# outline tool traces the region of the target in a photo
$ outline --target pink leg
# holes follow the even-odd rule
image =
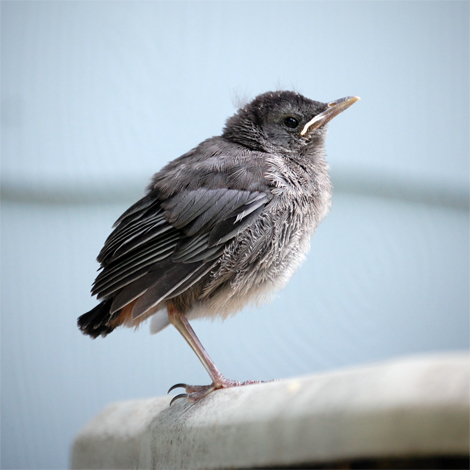
[[[227,379],[218,369],[208,354],[199,340],[184,314],[169,306],[168,309],[169,320],[181,334],[196,354],[208,373],[212,380],[212,384],[205,386],[193,386],[181,383],[177,384],[170,388],[169,392],[176,388],[180,387],[185,388],[186,393],[175,396],[171,401],[170,405],[176,400],[180,398],[187,398],[189,402],[193,403],[204,397],[213,391],[218,389],[259,383],[259,381],[252,381],[240,382]]]

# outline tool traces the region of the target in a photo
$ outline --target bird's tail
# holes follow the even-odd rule
[[[104,337],[108,334],[112,332],[117,325],[112,325],[110,322],[111,318],[110,309],[112,302],[112,298],[105,300],[88,312],[80,316],[77,321],[78,328],[84,333],[94,338],[96,338],[101,335]]]

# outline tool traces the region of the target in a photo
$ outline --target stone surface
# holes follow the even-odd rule
[[[218,391],[195,404],[178,401],[170,407],[171,396],[112,404],[83,428],[74,441],[71,462],[72,469],[127,469],[238,468],[293,465],[306,462],[315,463],[359,459],[443,456],[449,455],[466,456],[469,452],[469,398],[470,364],[468,353],[407,358],[293,379]]]

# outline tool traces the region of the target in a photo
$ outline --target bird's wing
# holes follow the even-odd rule
[[[116,312],[138,298],[132,316],[138,316],[160,301],[174,297],[193,285],[212,268],[213,263],[223,251],[225,244],[253,222],[269,201],[269,195],[263,192],[238,190],[222,188],[217,189],[200,188],[182,191],[163,202],[158,199],[157,194],[151,193],[136,203],[119,218],[98,257],[103,268],[93,286],[92,293],[101,298],[114,297],[111,313]]]

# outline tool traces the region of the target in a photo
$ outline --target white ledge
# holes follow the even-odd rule
[[[469,456],[469,401],[470,363],[468,354],[449,354],[436,356],[408,358],[299,378],[217,391],[193,405],[180,400],[170,407],[170,396],[111,404],[80,431],[73,443],[71,469],[164,469],[238,468],[294,465],[304,463],[333,462],[360,458],[452,456]]]

